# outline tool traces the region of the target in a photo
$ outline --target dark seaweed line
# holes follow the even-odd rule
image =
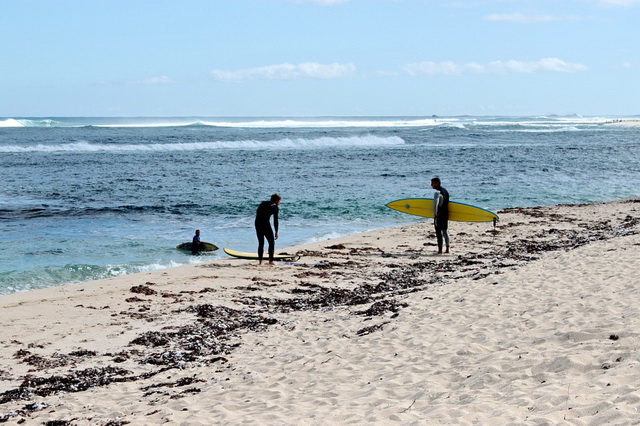
[[[129,346],[144,346],[150,349],[145,352],[136,349],[117,354],[103,354],[112,357],[114,362],[123,362],[133,356],[140,365],[148,364],[162,367],[152,371],[132,376],[131,371],[113,366],[72,371],[65,374],[46,377],[26,376],[18,388],[13,389],[0,393],[0,404],[18,400],[29,400],[33,395],[44,397],[61,392],[81,392],[93,387],[106,386],[112,383],[144,380],[171,369],[184,369],[190,365],[208,365],[220,362],[228,362],[224,356],[234,350],[241,343],[229,344],[229,340],[235,337],[239,330],[260,331],[277,322],[275,319],[263,317],[247,310],[237,310],[225,307],[205,304],[185,308],[182,312],[194,313],[196,317],[193,323],[180,327],[176,331],[146,332],[131,341]],[[66,357],[58,354],[51,360],[44,357],[32,355],[30,351],[20,350],[15,354],[25,362],[42,369],[67,365]],[[20,409],[0,416],[0,424],[16,416],[25,416],[42,408],[34,404],[28,404]],[[136,286],[131,289],[132,293],[156,294],[147,286]],[[96,356],[90,351],[73,353],[85,356]]]

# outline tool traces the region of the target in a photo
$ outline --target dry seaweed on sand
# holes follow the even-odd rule
[[[217,355],[230,353],[240,343],[230,343],[231,339],[236,336],[237,331],[241,330],[260,331],[277,322],[275,319],[262,316],[246,310],[238,310],[226,307],[204,304],[188,307],[182,311],[197,314],[198,319],[192,323],[178,328],[173,331],[151,331],[144,333],[130,342],[130,345],[141,345],[152,349],[161,348],[147,354],[142,362],[155,365],[162,365],[172,367],[182,367],[187,363],[196,362],[204,364],[220,361]]]
[[[400,309],[408,306],[408,303],[401,303],[397,301],[392,299],[393,300],[384,300],[376,302],[367,310],[354,312],[355,315],[363,315],[371,317],[383,315],[388,312],[392,312],[396,315],[400,310]]]
[[[0,405],[11,401],[21,399],[27,400],[33,395],[42,396],[46,396],[63,391],[68,392],[80,392],[96,386],[103,386],[117,381],[120,382],[138,380],[142,376],[130,376],[130,371],[122,368],[114,367],[105,367],[101,368],[91,368],[83,370],[74,371],[63,375],[54,375],[47,377],[26,376],[18,388],[10,390],[0,394]],[[149,377],[147,374],[143,377]]]
[[[359,336],[364,336],[372,333],[378,331],[383,330],[384,326],[385,325],[389,323],[388,321],[383,323],[374,325],[360,329],[355,333]]]
[[[260,331],[277,321],[246,310],[237,310],[225,307],[205,304],[188,307],[183,311],[193,313],[197,316],[194,321],[173,331],[150,331],[142,334],[129,343],[133,346],[145,346],[147,350],[134,350],[116,355],[113,362],[122,362],[132,359],[138,363],[160,366],[158,370],[136,374],[125,368],[111,366],[72,371],[62,374],[40,377],[33,375],[25,376],[19,387],[0,393],[0,404],[18,400],[28,400],[34,395],[42,397],[61,392],[80,392],[96,386],[105,386],[111,383],[142,380],[173,368],[183,368],[192,362],[201,365],[228,361],[223,355],[235,349],[239,344],[230,342],[240,330]],[[15,354],[27,361],[45,363],[38,368],[47,368],[53,366],[63,366],[67,363],[52,365],[50,359],[36,355],[26,350],[20,350]],[[67,355],[51,358],[65,360],[70,357],[77,358],[97,355],[94,351],[78,350]],[[114,356],[109,353],[104,356]]]

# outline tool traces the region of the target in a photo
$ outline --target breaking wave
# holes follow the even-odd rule
[[[173,267],[180,266],[185,263],[178,263],[169,261],[160,263],[127,263],[116,265],[69,264],[57,266],[47,266],[34,268],[28,271],[9,271],[0,273],[0,295],[35,290],[63,284],[75,283],[116,277],[136,273],[146,272]]]
[[[65,152],[86,153],[109,152],[115,153],[148,152],[189,151],[228,149],[304,149],[374,146],[380,146],[401,145],[406,144],[402,138],[393,136],[389,137],[364,136],[360,137],[324,137],[313,139],[283,139],[263,141],[256,140],[179,143],[149,144],[106,144],[83,142],[79,142],[59,144],[41,144],[22,146],[11,145],[0,147],[0,152],[11,153],[34,152]]]
[[[31,118],[27,119],[19,118],[12,118],[0,119],[0,127],[96,127],[119,128],[170,127],[201,126],[236,128],[334,128],[363,127],[414,127],[439,125],[451,119],[413,118],[390,117],[386,118],[371,117],[353,118],[302,118],[298,119],[280,118],[224,118],[220,119],[212,118],[185,117],[151,118],[99,118]]]

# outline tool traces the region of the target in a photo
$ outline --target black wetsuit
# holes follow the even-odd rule
[[[203,250],[204,246],[201,242],[200,237],[199,235],[194,235],[193,239],[192,240],[192,246],[191,248],[192,254],[199,254],[200,251]]]
[[[437,213],[434,219],[434,223],[438,246],[438,251],[442,253],[443,243],[443,236],[445,241],[447,248],[449,247],[448,224],[448,213],[449,193],[445,188],[441,187],[436,191],[439,191],[443,199],[442,204],[437,207]]]
[[[277,203],[270,201],[264,201],[257,207],[255,222],[255,227],[258,240],[258,252],[259,260],[262,262],[264,250],[264,239],[266,238],[268,242],[268,247],[269,261],[272,263],[275,249],[275,238],[274,231],[271,227],[270,222],[270,218],[273,214],[273,223],[276,234],[278,231],[278,215],[279,209]]]

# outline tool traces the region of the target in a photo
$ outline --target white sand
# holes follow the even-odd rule
[[[48,420],[65,420],[75,424],[238,424],[636,424],[640,421],[640,338],[640,301],[637,276],[640,269],[640,202],[632,200],[598,205],[519,209],[503,212],[495,236],[491,224],[451,223],[452,255],[436,256],[431,222],[338,239],[290,249],[303,252],[302,263],[331,262],[324,267],[284,264],[258,267],[254,262],[232,259],[1,297],[0,377],[0,417],[11,423],[40,424]],[[146,331],[172,332],[180,326],[199,323],[194,313],[181,311],[187,307],[206,304],[255,312],[278,321],[260,331],[240,330],[229,342],[240,346],[219,355],[225,359],[207,363],[216,356],[207,355],[145,379],[94,387],[74,393],[68,388],[41,397],[35,394],[42,386],[24,381],[25,377],[61,377],[93,367],[127,368],[126,378],[168,367],[142,363],[152,352],[189,351],[185,348],[128,344]],[[319,297],[316,285],[353,292],[364,284],[397,283],[396,290],[360,292],[402,307],[373,316],[355,314],[372,306],[372,300],[366,304],[283,311],[272,300]],[[149,295],[129,291],[135,285],[158,291]],[[203,343],[212,337],[195,333],[191,341]],[[96,351],[86,356],[68,355],[77,350]],[[22,384],[23,399],[10,398]],[[123,350],[130,359],[114,361]]]

